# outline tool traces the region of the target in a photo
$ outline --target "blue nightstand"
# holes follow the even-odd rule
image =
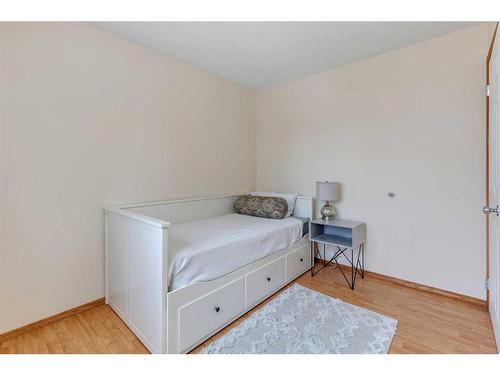
[[[364,279],[364,246],[366,239],[366,224],[361,222],[340,219],[328,220],[323,220],[319,219],[310,221],[309,228],[309,238],[311,242],[311,275],[314,276],[333,261],[336,263],[341,272],[351,289],[354,289],[357,273]],[[351,274],[350,281],[337,260],[341,255],[348,261],[351,266]],[[320,248],[322,244],[323,250],[323,265],[319,270],[315,271],[315,258],[318,253],[321,258],[321,253]],[[335,252],[330,260],[326,263],[326,245],[330,245],[336,248]]]

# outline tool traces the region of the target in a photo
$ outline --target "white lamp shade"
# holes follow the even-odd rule
[[[321,182],[317,181],[316,184],[316,198],[321,201],[336,201],[340,199],[340,184],[337,182]]]

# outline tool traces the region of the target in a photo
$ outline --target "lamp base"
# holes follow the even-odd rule
[[[331,220],[335,219],[336,214],[336,210],[334,206],[330,205],[331,204],[327,201],[325,205],[322,208],[320,212],[323,220]]]

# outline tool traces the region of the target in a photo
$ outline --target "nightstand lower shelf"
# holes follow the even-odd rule
[[[336,235],[328,234],[323,234],[310,238],[312,239],[310,240],[318,243],[327,244],[331,245],[338,246],[352,247],[352,238],[344,237]]]

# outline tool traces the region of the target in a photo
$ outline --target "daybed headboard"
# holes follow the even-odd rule
[[[186,199],[149,203],[145,204],[122,207],[129,211],[142,215],[162,220],[173,224],[222,215],[233,212],[233,204],[238,194],[234,195],[228,195]]]
[[[302,196],[298,196],[295,204],[293,216],[309,218],[309,219],[313,219],[313,199],[312,197]]]

